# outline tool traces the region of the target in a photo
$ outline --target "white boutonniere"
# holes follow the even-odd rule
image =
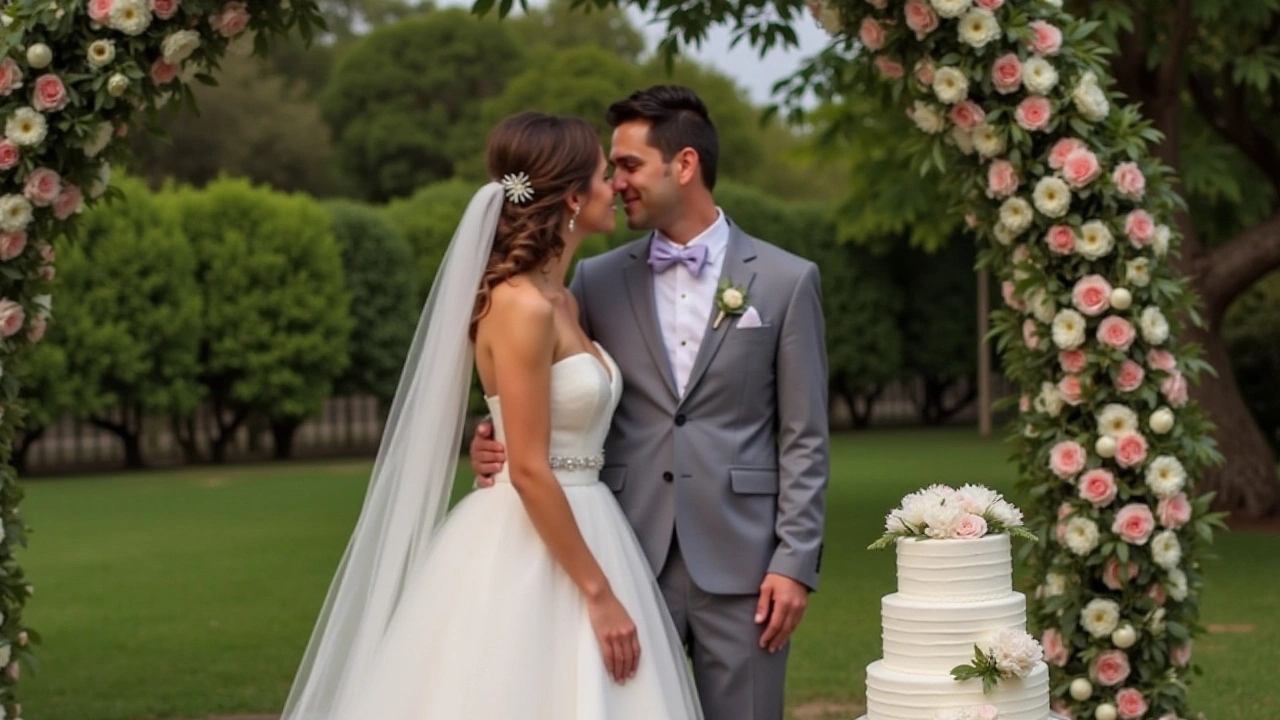
[[[717,329],[726,317],[730,315],[741,315],[747,306],[747,292],[744,287],[732,284],[728,279],[722,279],[720,283],[716,298],[717,316],[713,324],[713,329]]]

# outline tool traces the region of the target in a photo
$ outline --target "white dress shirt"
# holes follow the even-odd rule
[[[699,276],[695,277],[683,263],[676,263],[663,273],[653,273],[656,308],[662,336],[679,395],[683,397],[696,358],[714,306],[716,290],[721,276],[730,235],[730,229],[722,211],[717,207],[717,219],[703,232],[691,240],[687,245],[704,244],[707,248],[707,259]],[[666,243],[678,252],[683,247],[671,241],[660,233],[655,233],[654,243]]]

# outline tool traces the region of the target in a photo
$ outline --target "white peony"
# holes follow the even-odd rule
[[[1044,587],[1044,597],[1053,597],[1065,594],[1067,589],[1067,577],[1059,573],[1050,572],[1046,576]]]
[[[1058,72],[1049,61],[1039,56],[1033,56],[1025,61],[1023,65],[1023,82],[1031,93],[1042,95],[1047,95],[1057,84],[1059,80]]]
[[[1001,33],[1000,25],[992,12],[982,8],[975,8],[968,11],[959,22],[959,37],[962,42],[974,48],[981,48],[1000,37]]]
[[[956,125],[951,132],[951,140],[955,145],[964,155],[972,155],[974,151],[973,132]]]
[[[1109,102],[1105,93],[1099,85],[1097,76],[1092,72],[1086,72],[1079,80],[1072,93],[1072,99],[1076,108],[1086,119],[1095,122],[1105,119],[1109,113]]]
[[[100,39],[95,41],[88,46],[87,55],[88,61],[91,66],[95,68],[100,68],[110,63],[114,60],[116,52],[114,42],[107,39]]]
[[[991,647],[991,653],[997,668],[1003,676],[1027,677],[1043,658],[1043,650],[1038,642],[1022,629],[1005,628],[997,633]]]
[[[161,46],[162,57],[164,62],[173,65],[179,65],[188,58],[201,45],[201,38],[198,32],[191,30],[179,30],[165,37]]]
[[[1151,245],[1153,254],[1157,257],[1164,257],[1168,252],[1171,239],[1171,230],[1167,225],[1161,224],[1156,226]]]
[[[944,503],[926,509],[924,516],[926,526],[925,533],[929,537],[937,539],[944,539],[951,536],[956,525],[965,514],[962,508],[956,504]]]
[[[1112,437],[1117,437],[1126,433],[1137,432],[1139,425],[1139,420],[1136,412],[1127,406],[1115,403],[1111,403],[1104,406],[1101,411],[1097,414],[1096,419],[1099,433]]]
[[[1165,584],[1169,597],[1175,601],[1180,602],[1186,599],[1188,592],[1187,578],[1185,574],[1181,569],[1174,568],[1167,571],[1167,580]]]
[[[1079,254],[1091,260],[1095,260],[1110,254],[1114,247],[1114,237],[1110,230],[1104,222],[1097,220],[1085,222],[1081,227],[1076,249]]]
[[[1126,278],[1128,283],[1137,287],[1146,287],[1150,282],[1150,261],[1144,257],[1140,257],[1126,262]]]
[[[962,71],[954,67],[947,67],[937,68],[932,86],[933,91],[940,101],[946,104],[953,104],[961,102],[967,98],[969,85],[968,80]]]
[[[1042,323],[1049,324],[1053,322],[1058,310],[1056,304],[1046,291],[1040,287],[1035,287],[1027,295],[1028,309],[1034,317]]]
[[[1005,527],[1021,527],[1024,523],[1023,515],[1020,509],[1011,503],[1003,500],[998,500],[989,508],[988,515],[993,521],[1001,523]]]
[[[1011,245],[1017,234],[1001,223],[998,222],[993,228],[993,234],[998,243],[1005,246]]]
[[[1157,565],[1167,570],[1175,569],[1181,561],[1182,551],[1180,544],[1175,532],[1171,530],[1164,530],[1155,534],[1151,541],[1151,550],[1153,562]]]
[[[935,105],[917,100],[909,114],[919,129],[930,134],[938,134],[946,128],[946,120],[944,116]]]
[[[1060,393],[1057,387],[1054,383],[1046,381],[1042,383],[1041,391],[1037,396],[1033,402],[1033,408],[1037,411],[1048,415],[1051,417],[1057,417],[1061,412],[1063,408],[1064,402]]]
[[[30,107],[20,107],[13,112],[6,122],[5,129],[5,137],[18,146],[34,146],[43,142],[47,134],[47,121],[43,115]]]
[[[985,486],[972,484],[965,484],[958,489],[954,498],[969,512],[980,515],[984,514],[998,502],[1002,500],[999,493]]]
[[[1184,489],[1187,475],[1184,466],[1177,458],[1167,455],[1160,455],[1153,459],[1149,464],[1146,471],[1145,482],[1155,495],[1160,498],[1171,497]]]
[[[899,516],[905,524],[914,528],[920,528],[925,522],[925,512],[931,505],[930,501],[917,493],[913,493],[904,498],[901,508],[897,511]]]
[[[1142,311],[1139,322],[1141,333],[1145,342],[1154,345],[1161,345],[1168,339],[1170,329],[1169,324],[1160,309],[1155,306],[1149,306]]]
[[[139,35],[148,28],[152,20],[152,14],[147,3],[142,0],[115,0],[112,5],[108,20],[110,27],[131,36]]]
[[[973,134],[974,147],[984,158],[992,158],[1005,153],[1007,142],[1005,134],[991,125],[984,123],[974,129]]]
[[[1066,350],[1075,349],[1083,345],[1086,336],[1087,324],[1083,315],[1076,310],[1068,308],[1058,312],[1052,323],[1052,337],[1055,344],[1059,349]]]
[[[895,509],[886,516],[885,528],[887,533],[902,533],[909,532],[910,529],[903,519],[900,510]]]
[[[1095,522],[1085,517],[1073,517],[1065,524],[1063,543],[1075,554],[1082,557],[1087,556],[1095,550],[1099,543],[1099,528]]]
[[[1024,199],[1020,197],[1010,197],[1003,202],[999,211],[1000,222],[1016,236],[1029,228],[1034,218],[1033,211],[1030,204]]]
[[[972,0],[931,0],[931,4],[938,15],[943,18],[957,18],[970,8],[972,4]]]
[[[1120,615],[1120,607],[1115,601],[1102,598],[1098,598],[1089,602],[1083,610],[1080,619],[1081,626],[1093,637],[1099,639],[1107,637],[1117,628]]]
[[[1051,218],[1060,218],[1068,212],[1072,197],[1069,187],[1065,181],[1060,178],[1052,176],[1047,176],[1039,180],[1034,188],[1033,199],[1037,210],[1042,214]]]
[[[29,201],[21,195],[9,194],[0,197],[0,230],[11,232],[25,230],[32,218],[32,207]]]

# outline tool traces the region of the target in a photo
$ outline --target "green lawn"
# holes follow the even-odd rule
[[[25,510],[36,531],[23,560],[36,586],[28,620],[45,635],[40,675],[25,675],[22,690],[28,720],[136,720],[279,711],[313,621],[362,500],[369,463],[246,466],[31,482]],[[814,598],[793,652],[789,688],[790,704],[858,705],[864,696],[864,666],[880,654],[878,598],[893,589],[893,553],[863,550],[878,533],[884,513],[906,492],[932,482],[979,482],[1007,490],[1013,478],[1002,445],[965,431],[878,431],[841,437],[835,443],[823,588]],[[1280,666],[1280,535],[1230,533],[1218,541],[1222,558],[1209,567],[1204,622],[1252,631],[1208,635],[1197,644],[1197,658],[1207,669],[1192,690],[1198,708],[1214,720],[1280,719],[1280,697],[1270,685],[1271,669]]]

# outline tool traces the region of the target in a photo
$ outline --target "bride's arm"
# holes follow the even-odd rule
[[[494,293],[490,319],[492,337],[501,338],[500,345],[492,347],[496,392],[501,398],[510,478],[538,534],[587,600],[608,669],[617,681],[633,675],[640,652],[634,625],[614,595],[609,582],[585,542],[565,496],[550,467],[551,369],[555,347],[554,310],[543,296],[526,288],[509,288],[507,293]]]

